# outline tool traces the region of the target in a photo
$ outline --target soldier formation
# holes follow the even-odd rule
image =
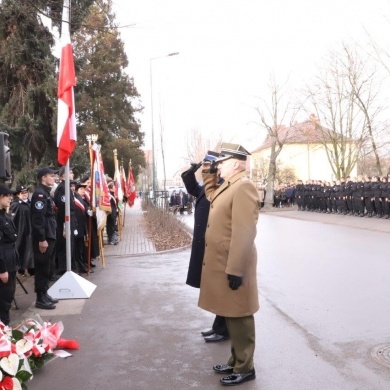
[[[318,180],[308,180],[305,184],[299,180],[295,186],[294,193],[294,202],[298,205],[298,210],[305,211],[312,211],[372,218],[372,217],[389,219],[390,213],[390,183],[387,177],[367,176],[358,176],[355,181],[348,177],[345,179],[329,182]]]

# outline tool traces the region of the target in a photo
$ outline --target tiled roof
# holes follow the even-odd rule
[[[311,118],[303,122],[294,124],[293,126],[289,127],[282,125],[279,128],[278,133],[278,137],[281,142],[285,144],[304,143],[304,144],[311,143],[309,144],[323,143],[326,136],[324,132],[320,130],[319,126],[316,126],[316,119]],[[261,146],[253,151],[251,152],[254,153],[264,149],[270,148],[272,144],[269,135],[267,137]],[[333,138],[330,134],[335,134],[332,130],[328,129],[324,129],[329,136],[329,139]]]

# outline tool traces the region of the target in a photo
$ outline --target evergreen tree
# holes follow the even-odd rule
[[[55,98],[55,59],[51,52],[51,47],[54,43],[52,35],[37,15],[37,9],[28,2],[18,2],[5,0],[0,5],[0,127],[9,133],[12,156],[12,167],[14,171],[20,171],[23,167],[32,168],[41,162],[44,156],[52,156],[56,148],[55,129],[53,122],[53,115],[56,103]]]
[[[139,96],[133,81],[125,72],[128,62],[123,43],[117,30],[111,8],[112,1],[97,0],[91,8],[79,31],[74,34],[73,39],[77,79],[77,86],[75,90],[76,106],[76,111],[79,127],[78,137],[83,138],[90,133],[99,135],[98,141],[102,146],[102,151],[107,173],[113,174],[113,149],[118,149],[118,158],[126,163],[131,159],[133,163],[135,176],[137,176],[140,165],[145,166],[144,153],[139,149],[143,145],[144,135],[140,130],[140,125],[135,117],[135,113],[142,108],[134,108]]]

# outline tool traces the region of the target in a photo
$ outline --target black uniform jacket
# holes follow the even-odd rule
[[[65,181],[62,181],[57,187],[54,193],[54,202],[57,207],[57,237],[64,237],[65,212]],[[70,189],[70,200],[69,204],[70,208],[70,227],[72,234],[77,228],[77,222],[75,213],[76,213],[75,207],[74,196],[73,192]]]
[[[77,229],[78,235],[77,233],[76,237],[84,237],[88,235],[88,213],[87,215],[88,206],[85,202],[80,194],[76,193],[74,193],[75,215],[77,223]]]
[[[51,188],[41,183],[36,189],[31,198],[31,206],[30,210],[31,214],[32,236],[34,241],[42,242],[48,239],[56,239],[56,217],[53,198],[51,197],[50,192]]]
[[[205,234],[209,211],[210,203],[205,196],[204,187],[197,182],[194,172],[184,171],[181,176],[187,191],[190,194],[196,198],[194,217],[194,226],[192,247],[186,284],[196,288],[200,287],[201,274],[202,270],[202,264],[205,248]]]
[[[30,201],[25,201],[18,199],[11,203],[10,208],[10,213],[17,230],[17,238],[15,246],[18,253],[19,257],[20,264],[22,269],[33,268],[33,262],[32,239],[31,237],[32,233],[31,225],[30,206]]]
[[[10,215],[6,214],[5,210],[3,208],[0,212],[0,273],[17,271],[18,267],[18,259],[17,254],[15,248],[15,244],[17,237],[17,231],[15,226]]]

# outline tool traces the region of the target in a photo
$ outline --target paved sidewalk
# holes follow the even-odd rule
[[[105,245],[105,256],[118,256],[141,255],[145,255],[155,253],[156,249],[153,243],[147,237],[144,230],[143,218],[143,212],[141,206],[141,199],[137,198],[134,203],[133,207],[126,206],[124,210],[124,218],[121,236],[121,240],[118,245]]]

